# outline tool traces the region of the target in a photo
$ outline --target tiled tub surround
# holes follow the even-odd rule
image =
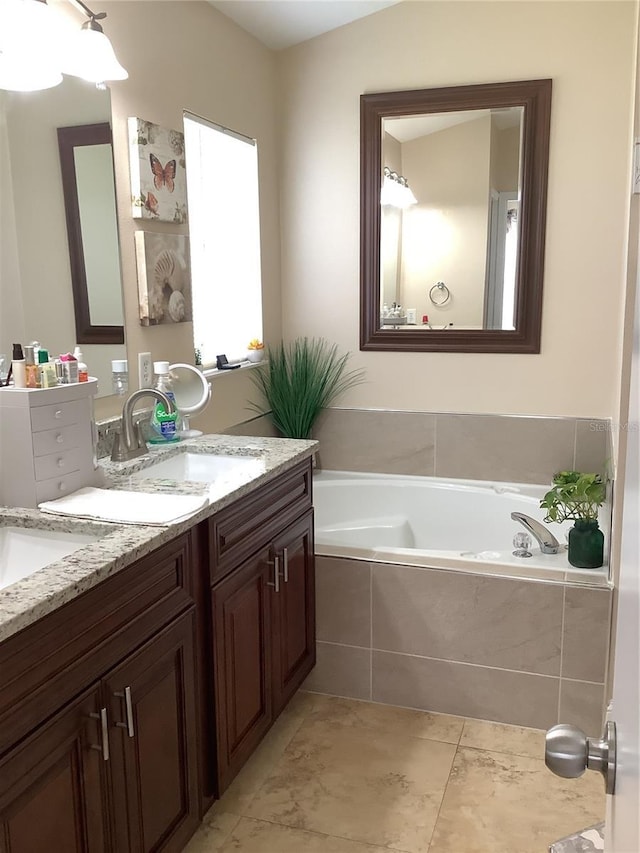
[[[308,690],[383,703],[545,729],[559,721],[570,721],[592,735],[600,735],[611,608],[611,590],[416,567],[316,556],[318,664],[305,683]]]
[[[25,579],[0,590],[0,641],[16,633],[192,527],[237,499],[249,493],[314,453],[317,442],[219,435],[206,435],[171,446],[150,448],[148,453],[129,463],[112,463],[102,460],[107,487],[138,491],[142,493],[167,492],[178,494],[209,493],[209,505],[187,520],[167,527],[150,527],[134,525],[101,524],[43,514],[36,510],[0,508],[0,523],[13,526],[58,530],[88,529],[106,533],[104,537],[69,556],[34,573]],[[257,456],[263,463],[261,472],[248,477],[241,476],[235,481],[228,477],[211,488],[202,483],[179,483],[169,480],[151,479],[132,481],[129,474],[142,469],[159,459],[187,450],[194,452]]]
[[[549,417],[433,413],[331,408],[323,412],[314,426],[313,437],[319,441],[318,467],[328,470],[372,472],[541,484],[549,484],[554,472],[568,469],[603,472],[611,457],[611,422],[603,420]]]

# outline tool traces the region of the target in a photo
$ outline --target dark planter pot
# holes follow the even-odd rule
[[[570,529],[568,537],[568,559],[570,564],[577,568],[595,569],[603,566],[604,554],[604,536],[598,525],[598,520],[584,520],[580,519],[575,522],[574,526]]]

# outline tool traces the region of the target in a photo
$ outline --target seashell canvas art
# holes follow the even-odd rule
[[[154,233],[139,230],[135,235],[139,301],[139,315],[142,326],[187,322],[192,321],[191,276],[190,269],[188,240],[187,235]]]

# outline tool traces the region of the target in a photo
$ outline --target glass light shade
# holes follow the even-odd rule
[[[0,89],[23,92],[43,90],[57,86],[62,82],[62,74],[55,68],[45,63],[38,65],[27,59],[5,54],[0,54]]]
[[[15,91],[33,91],[50,88],[62,82],[59,58],[59,47],[63,32],[59,16],[41,0],[2,0],[0,11],[0,88]]]
[[[64,73],[73,75],[94,83],[100,83],[113,80],[123,80],[128,78],[128,73],[118,61],[110,41],[101,28],[95,21],[89,21],[67,42],[68,58],[65,62],[62,69]]]
[[[383,186],[382,184],[380,203],[384,206],[395,206],[395,188],[397,187],[397,183],[389,177],[385,175],[383,179]]]
[[[418,203],[416,198],[414,194],[408,185],[404,187],[405,204],[403,205],[407,207]]]

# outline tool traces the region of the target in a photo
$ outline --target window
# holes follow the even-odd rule
[[[230,362],[245,359],[248,342],[254,338],[263,339],[257,141],[186,112],[184,116],[190,231],[194,329],[194,346],[201,351],[202,363],[205,367],[215,365],[216,355],[225,353]]]

